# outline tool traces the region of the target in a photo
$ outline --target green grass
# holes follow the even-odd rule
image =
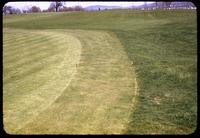
[[[107,10],[109,11],[62,13],[53,13],[7,16],[3,17],[3,74],[4,88],[3,97],[4,113],[12,115],[14,111],[20,109],[22,104],[19,99],[23,100],[28,95],[34,95],[33,92],[37,91],[41,93],[39,86],[50,86],[50,83],[43,84],[51,78],[53,73],[49,73],[48,68],[54,67],[61,63],[63,59],[66,47],[72,48],[75,40],[80,41],[81,45],[81,55],[76,74],[67,88],[52,102],[51,96],[46,102],[34,104],[34,98],[29,98],[33,107],[26,106],[27,114],[31,114],[32,109],[37,111],[39,115],[33,115],[32,120],[28,122],[28,117],[19,110],[16,118],[12,119],[4,116],[10,128],[15,128],[9,124],[15,125],[23,119],[27,121],[26,125],[22,123],[18,130],[11,129],[7,132],[14,133],[101,133],[148,134],[189,134],[194,132],[196,128],[197,114],[197,36],[196,11],[192,10],[162,10],[150,11],[128,10]],[[12,100],[16,100],[19,104],[19,106],[10,104]],[[134,93],[136,84],[138,86],[136,99]],[[44,108],[45,103],[50,105],[51,102],[51,106]],[[38,83],[32,86],[33,82],[37,80]],[[52,97],[56,94],[49,88],[52,93]],[[53,80],[51,84],[54,84],[58,81]],[[42,105],[37,110],[37,104]],[[43,93],[44,98],[49,96]],[[7,109],[8,104],[12,110]],[[134,62],[131,68],[130,62]],[[42,78],[39,72],[45,76]],[[61,38],[70,37],[67,39],[59,39]],[[135,103],[131,102],[134,97]],[[39,60],[42,64],[38,65]],[[70,80],[65,78],[63,81]],[[69,69],[65,69],[63,73]],[[63,86],[58,86],[59,89]]]
[[[197,53],[196,30],[196,25],[191,23],[184,22],[177,24],[168,24],[153,28],[135,32],[131,31],[119,31],[117,33],[127,52],[130,59],[132,59],[136,65],[136,70],[138,78],[139,90],[140,88],[137,107],[135,111],[132,115],[133,119],[126,133],[155,133],[164,134],[162,133],[172,134],[176,133],[181,134],[193,133],[196,127],[197,118]],[[133,35],[138,37],[135,39],[130,39]],[[155,103],[158,98],[159,104]]]

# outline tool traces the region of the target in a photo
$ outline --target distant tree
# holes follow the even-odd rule
[[[55,4],[56,3],[52,2],[49,7],[48,9],[48,13],[49,12],[55,11]]]
[[[6,4],[3,8],[3,12],[5,15],[8,14],[20,14],[21,13],[20,9],[11,7],[12,6],[6,6]]]
[[[160,4],[160,8],[163,9],[166,7],[165,2],[159,2]]]
[[[171,2],[167,1],[169,2],[159,2],[160,4],[160,8],[165,9],[169,9],[172,2]]]
[[[166,8],[170,8],[170,6],[172,2],[165,2]]]
[[[8,14],[6,12],[7,6],[4,6],[3,9],[3,14],[7,15],[5,14]]]
[[[62,4],[64,3],[57,1],[55,3],[56,13],[60,7],[64,5]]]
[[[48,10],[50,11],[54,11],[58,12],[61,6],[62,7],[64,4],[64,2],[56,1],[57,2],[52,2],[49,7]]]
[[[48,9],[44,10],[46,9],[42,10],[42,12],[48,12]]]
[[[165,2],[156,2],[156,8],[158,9],[162,9],[166,7],[166,6]]]
[[[67,7],[63,6],[63,7],[60,11],[66,12],[68,11],[72,11],[75,10],[71,7]]]
[[[32,7],[35,7],[33,6],[26,6],[22,9],[22,13],[32,13]]]
[[[13,14],[20,14],[21,12],[21,10],[17,8],[13,8],[13,10],[12,8]]]
[[[84,9],[80,6],[75,6],[74,9],[74,11],[83,11]]]
[[[84,9],[80,6],[71,7],[67,7],[63,6],[63,8],[59,10],[64,12],[69,11],[83,11]]]
[[[25,6],[24,8],[23,6],[22,13],[30,13],[31,11],[31,7],[29,6]]]
[[[11,9],[14,9],[10,6],[6,6],[6,4],[3,8],[3,12],[5,15],[8,14],[13,14],[13,10]]]
[[[23,9],[22,12],[23,13],[27,13],[27,10]]]
[[[184,4],[184,8],[185,7],[189,9],[195,7],[195,5],[191,2],[185,2]]]
[[[31,12],[35,12],[33,13],[37,12],[41,12],[41,9],[39,7],[33,6],[31,8]]]
[[[172,8],[175,9],[188,9],[195,8],[195,5],[193,3],[189,2],[172,2],[171,5]]]

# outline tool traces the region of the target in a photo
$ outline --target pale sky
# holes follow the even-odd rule
[[[135,6],[144,4],[144,2],[93,2],[89,1],[91,2],[65,2],[65,6],[68,7],[78,6],[77,5],[84,7],[82,8],[93,5],[97,5],[114,6],[119,6],[123,7],[132,6],[134,5]],[[6,3],[7,7],[8,5],[10,6],[21,9],[25,9],[33,6],[37,6],[41,8],[42,10],[44,9],[48,9],[49,6],[51,2],[30,2],[26,1],[28,2],[10,2]],[[151,2],[146,2],[149,3],[153,3]]]

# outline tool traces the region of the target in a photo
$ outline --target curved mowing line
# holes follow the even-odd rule
[[[131,116],[134,110],[133,110],[136,105],[136,99],[139,94],[138,91],[139,93],[139,89],[137,81],[137,75],[135,71],[135,67],[131,66],[133,75],[134,75],[134,95],[132,99],[132,105],[129,112],[129,119],[130,121],[132,117]],[[122,44],[118,38],[117,37],[115,33],[111,32],[109,32],[110,35],[117,38],[118,41],[123,48],[123,51],[126,53]],[[131,62],[131,65],[133,65],[133,62],[129,60],[128,55],[126,55],[129,62]],[[128,127],[128,126],[124,126],[124,130]],[[127,125],[130,123],[128,121]]]
[[[136,78],[131,78],[135,75],[132,69],[131,64],[122,45],[120,45],[117,38],[104,31],[78,31],[74,30],[70,31],[67,30],[68,33],[78,38],[82,43],[81,63],[85,63],[85,65],[79,63],[77,74],[65,91],[53,104],[34,119],[33,121],[22,128],[16,133],[57,134],[119,134],[123,133],[129,123],[129,119],[133,106],[135,106],[135,100],[137,85]]]
[[[18,118],[13,118],[14,124],[8,117],[3,119],[11,122],[7,122],[7,130],[12,133],[60,133],[64,134],[75,133],[85,134],[90,133],[109,134],[113,133],[118,134],[123,133],[124,130],[129,121],[129,117],[133,106],[135,106],[135,98],[137,94],[137,84],[136,79],[131,77],[134,73],[134,71],[126,54],[122,46],[117,38],[104,31],[88,31],[82,30],[78,31],[74,30],[64,32],[63,30],[59,31],[54,30],[54,32],[42,30],[39,34],[58,34],[62,36],[66,33],[74,37],[78,38],[78,40],[68,37],[69,41],[72,45],[68,50],[69,54],[72,54],[73,56],[66,55],[65,59],[66,63],[63,61],[59,68],[60,72],[55,71],[54,77],[44,86],[40,87],[36,90],[31,91],[31,94],[22,95],[18,95],[18,99],[15,100],[16,102],[21,101],[21,103],[15,103],[16,106],[22,104],[27,106],[19,110],[12,110]],[[81,46],[79,40],[81,41],[83,49],[75,48]],[[78,73],[75,66],[78,62]],[[65,82],[65,78],[69,78],[67,82]],[[35,111],[35,114],[30,113]],[[77,73],[76,77],[73,76]],[[80,61],[83,64],[79,64]],[[59,120],[57,116],[57,115],[59,115]]]
[[[67,34],[66,36],[65,34],[66,39],[62,41],[64,42],[62,43],[67,42],[67,44],[71,43],[73,45],[69,45],[67,46],[71,48],[68,48],[65,56],[63,61],[60,65],[54,72],[55,73],[52,79],[49,80],[49,83],[46,83],[46,85],[40,87],[35,90],[28,93],[26,94],[28,95],[23,95],[16,101],[15,105],[12,105],[12,103],[7,103],[10,105],[4,105],[4,122],[5,130],[9,133],[14,133],[28,123],[32,121],[32,119],[36,117],[39,113],[46,109],[49,106],[59,97],[69,84],[73,78],[73,77],[76,72],[76,67],[75,65],[79,62],[80,58],[81,50],[81,44],[78,39]],[[14,112],[15,116],[12,115]],[[54,34],[56,33],[52,33],[50,34]],[[4,100],[6,100],[5,98],[4,96]],[[65,70],[68,69],[67,71]]]
[[[124,127],[127,128],[129,127],[128,123],[129,124],[132,118],[132,114],[134,111],[137,103],[136,104],[137,101],[136,100],[139,95],[139,89],[136,77],[136,73],[135,73],[135,77],[134,82],[135,86],[134,84],[135,87],[134,88],[135,92],[134,90],[134,97],[132,99],[132,108],[130,108],[129,116],[129,120],[126,126]],[[135,72],[135,68],[134,71]],[[125,128],[124,130],[126,130]],[[125,132],[124,134],[126,134]]]
[[[61,92],[59,94],[55,95],[54,99],[51,99],[51,102],[50,102],[46,104],[44,104],[46,105],[42,107],[44,108],[40,108],[40,110],[36,112],[34,112],[34,116],[30,117],[29,118],[28,120],[23,122],[24,123],[20,122],[21,126],[16,128],[15,127],[15,132],[16,132],[26,126],[26,124],[30,123],[30,122],[34,121],[35,118],[43,111],[49,107],[61,96],[64,91],[69,85],[74,76],[77,71],[75,68],[71,76],[71,77],[68,81],[65,87],[61,90],[60,89]]]
[[[136,100],[139,94],[139,89],[137,81],[137,75],[135,71],[135,69],[136,71],[135,66],[132,66],[132,70],[134,77],[134,95],[132,99],[132,103],[131,107],[129,111],[129,121],[128,121],[126,126],[124,126],[124,130],[130,126],[128,126],[129,122],[130,120],[131,122],[132,117],[133,116],[131,116],[135,109],[134,107],[136,106],[136,102],[138,102]],[[110,33],[111,35],[117,38],[117,35],[115,33],[111,32]],[[131,65],[134,65],[132,61],[129,60],[128,55],[127,56],[127,57],[129,61],[130,63],[131,61]],[[123,46],[120,41],[118,38],[119,43]]]

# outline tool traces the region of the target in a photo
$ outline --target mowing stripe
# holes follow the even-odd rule
[[[93,134],[120,134],[124,132],[127,126],[134,102],[136,94],[137,83],[133,76],[135,76],[132,66],[123,48],[123,47],[115,36],[109,33],[101,31],[69,30],[65,32],[62,30],[54,30],[55,32],[62,33],[67,33],[76,37],[82,42],[82,52],[80,61],[77,67],[77,72],[70,84],[58,98],[53,103],[30,122],[29,122],[16,133],[23,134]],[[84,62],[84,65],[80,64]]]
[[[54,64],[58,62],[59,62],[60,59],[56,59],[53,61],[49,61],[45,62],[46,66],[44,68],[44,66],[39,64],[36,62],[37,63],[33,63],[32,62],[33,66],[30,66],[30,64],[26,64],[27,66],[26,68],[28,69],[24,69],[22,73],[20,73],[20,70],[19,68],[17,71],[15,70],[17,69],[13,70],[12,69],[12,73],[9,69],[9,71],[5,70],[7,71],[5,72],[9,74],[9,77],[4,77],[3,82],[5,83],[3,84],[12,83],[15,81],[19,81],[17,80],[23,79],[29,75],[36,73],[48,67],[52,64]],[[25,68],[23,65],[21,68]],[[18,70],[19,70],[19,72],[17,72]]]
[[[6,46],[6,44],[9,46],[5,47],[4,46],[4,50],[7,54],[8,51],[10,53],[11,51],[11,54],[14,54],[18,52],[19,46],[21,50],[23,48],[24,51],[31,49],[34,49],[36,45],[37,47],[38,43],[40,45],[44,45],[45,47],[45,43],[47,45],[50,43],[56,43],[54,42],[59,43],[60,41],[60,39],[65,39],[61,37],[60,38],[54,37],[56,36],[52,37],[46,36],[44,37],[44,35],[42,35],[38,35],[41,36],[41,38],[39,39],[26,39],[27,41],[27,43],[23,42],[17,42],[13,44],[14,43],[5,43]],[[45,38],[43,39],[42,40],[42,36]],[[29,44],[28,46],[26,45]],[[37,35],[36,33],[35,35]]]
[[[6,84],[4,81],[4,107],[3,105],[4,113],[4,122],[5,130],[9,133],[14,133],[19,129],[29,122],[34,118],[43,110],[52,104],[56,99],[62,93],[66,86],[67,85],[69,84],[73,77],[76,71],[76,67],[75,65],[79,62],[81,50],[81,45],[78,39],[67,34],[63,34],[59,36],[61,36],[67,38],[62,40],[62,41],[63,42],[58,44],[62,44],[63,49],[59,49],[63,51],[65,50],[66,52],[62,54],[64,56],[62,62],[57,66],[49,68],[49,73],[47,69],[42,69],[44,70],[42,76],[44,76],[46,72],[47,76],[50,73],[52,77],[43,85],[39,87],[32,91],[24,92],[20,95],[16,93],[15,95],[15,92],[17,91],[13,91],[9,92],[10,88],[11,84]],[[13,93],[12,100],[8,95],[9,93]],[[34,77],[34,74],[29,74],[28,78]],[[23,81],[23,79],[18,76],[19,81]],[[62,51],[53,51],[57,54],[61,52]],[[14,84],[17,84],[18,82],[14,83],[13,81],[12,84],[14,89]],[[34,62],[30,59],[29,64],[32,65],[30,64]],[[34,78],[34,80],[40,79],[40,77],[38,78]],[[53,54],[55,54],[50,52],[49,56]],[[23,75],[24,74],[19,75],[22,77]],[[54,34],[56,33],[52,33],[50,34]],[[28,73],[25,74],[28,75]],[[11,101],[13,102],[8,102]]]
[[[27,57],[38,55],[36,54],[42,52],[40,51],[44,51],[48,50],[46,51],[54,50],[55,48],[56,47],[52,47],[45,45],[39,46],[41,45],[34,45],[37,47],[32,50],[31,49],[33,48],[27,48],[26,50],[18,48],[19,49],[15,51],[15,53],[10,54],[10,53],[6,55],[5,53],[4,56],[5,61],[9,63],[10,62],[14,62],[24,58],[28,58]],[[18,55],[19,51],[23,52],[20,54],[19,53]],[[44,44],[46,44],[45,42]]]
[[[11,71],[13,67],[14,69],[17,68],[18,68],[25,65],[29,65],[32,61],[32,63],[37,63],[35,64],[42,62],[42,60],[44,60],[50,58],[50,57],[58,55],[58,53],[64,51],[62,50],[58,50],[56,51],[51,51],[48,53],[37,54],[37,57],[31,58],[27,58],[23,60],[19,60],[19,62],[15,62],[15,64],[9,64],[9,66],[5,66],[5,71]],[[4,63],[6,63],[5,61]]]
[[[9,46],[5,47],[4,50],[6,53],[7,54],[13,54],[13,55],[17,53],[19,49],[24,50],[22,51],[28,50],[32,48],[33,50],[36,46],[37,47],[38,44],[42,46],[49,43],[46,42],[50,41],[50,38],[46,38],[46,40],[44,39],[36,39],[32,42],[29,40],[26,41],[29,43],[21,43],[23,44],[17,43],[13,44],[9,44]]]
[[[66,48],[59,49],[55,49],[47,48],[49,49],[45,49],[45,51],[42,51],[42,49],[40,49],[41,51],[35,54],[33,53],[25,55],[27,56],[22,57],[19,59],[15,58],[15,59],[6,60],[5,58],[4,62],[8,63],[8,66],[6,67],[15,67],[15,68],[23,65],[33,61],[35,62],[40,60],[44,60],[42,59],[46,57],[52,57],[50,56],[56,55],[60,52],[61,52]],[[11,63],[13,64],[10,64]]]

